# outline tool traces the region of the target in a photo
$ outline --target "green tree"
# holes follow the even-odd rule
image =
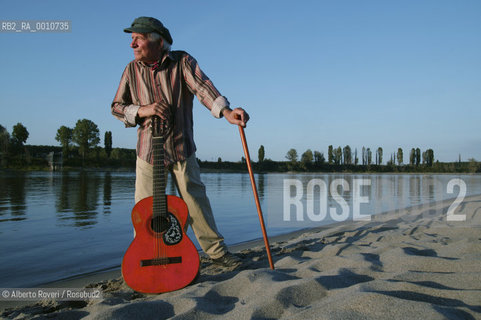
[[[72,139],[79,147],[79,151],[83,159],[85,159],[85,156],[89,149],[89,148],[94,147],[98,145],[100,141],[99,136],[99,130],[96,124],[90,120],[83,119],[77,121],[75,128],[73,130],[73,134]]]
[[[398,148],[397,157],[398,166],[399,164],[400,166],[403,162],[403,152],[402,148]]]
[[[348,165],[352,164],[352,153],[351,149],[349,145],[348,145],[343,148],[343,152],[344,164]]]
[[[333,164],[333,160],[334,156],[333,151],[333,146],[331,145],[329,145],[328,150],[328,162],[330,165]]]
[[[431,167],[433,165],[434,161],[434,151],[432,149],[428,149],[427,151],[426,149],[426,164]]]
[[[8,152],[8,148],[10,137],[9,133],[8,132],[4,127],[0,125],[0,152],[5,154]]]
[[[315,151],[314,154],[314,162],[318,165],[324,164],[325,160],[324,154],[318,151]]]
[[[13,143],[17,145],[21,146],[25,143],[29,136],[29,133],[27,129],[23,124],[19,123],[17,123],[17,124],[13,126],[12,137]]]
[[[104,141],[105,151],[107,155],[107,156],[109,159],[112,151],[112,133],[111,131],[107,131],[105,132]]]
[[[261,163],[264,161],[265,157],[265,150],[263,145],[262,144],[259,148],[258,153],[258,162]]]
[[[302,154],[301,159],[301,164],[304,169],[309,169],[309,168],[312,163],[314,158],[313,153],[310,149],[308,149]]]
[[[61,145],[64,158],[67,158],[68,156],[70,144],[72,141],[72,134],[73,130],[72,129],[65,126],[61,126],[58,130],[55,138]]]
[[[8,149],[10,140],[10,136],[8,132],[4,127],[0,125],[0,165],[5,166],[7,165],[7,163]]]
[[[313,153],[309,148],[307,151],[302,154],[301,158],[301,162],[306,163],[312,163],[313,159],[314,159],[313,154]]]
[[[292,148],[292,149],[289,150],[286,155],[286,158],[290,163],[295,164],[296,164],[298,159],[298,155],[296,150]]]
[[[382,164],[383,158],[383,149],[380,147],[378,147],[376,155],[377,160],[377,164],[380,165]]]
[[[340,146],[339,147],[333,150],[333,161],[335,165],[340,165],[342,161],[342,150]]]
[[[410,152],[410,165],[414,165],[415,163],[416,155],[416,151],[413,147]]]
[[[372,150],[371,152],[370,148],[367,148],[366,152],[367,160],[367,165],[371,165],[372,161]]]
[[[415,156],[416,162],[417,167],[421,162],[421,149],[417,148],[416,149],[416,158]]]

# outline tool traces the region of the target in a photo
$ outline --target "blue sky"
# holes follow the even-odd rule
[[[0,53],[0,123],[10,131],[17,122],[23,123],[30,133],[27,144],[44,145],[59,145],[54,136],[61,125],[74,127],[77,120],[87,118],[99,125],[103,145],[104,131],[112,131],[114,147],[135,148],[136,129],[127,129],[110,114],[110,106],[125,65],[133,58],[129,35],[122,32],[137,16],[155,16],[168,27],[174,40],[173,49],[185,50],[192,54],[219,90],[235,106],[243,106],[251,116],[246,132],[252,158],[256,161],[259,145],[264,145],[267,158],[283,161],[288,150],[293,147],[301,154],[307,149],[322,151],[326,156],[328,146],[349,146],[360,153],[362,147],[384,148],[384,161],[401,146],[407,163],[410,148],[432,149],[440,161],[474,158],[481,161],[481,139],[479,127],[481,116],[481,1],[370,1],[181,1],[29,1],[0,1],[0,20],[71,20],[72,33],[0,34],[2,49]],[[238,130],[223,119],[217,120],[196,100],[195,107],[195,138],[198,149],[197,156],[204,160],[239,160],[243,155]]]

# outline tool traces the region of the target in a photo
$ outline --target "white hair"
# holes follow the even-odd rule
[[[162,40],[163,45],[162,49],[165,51],[170,51],[171,45],[168,41],[163,38],[159,33],[155,32],[152,32],[147,34],[147,38],[152,42],[159,42]]]

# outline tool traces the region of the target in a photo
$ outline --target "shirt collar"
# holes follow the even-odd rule
[[[137,61],[139,62],[137,63],[146,68],[150,68],[154,70],[158,69],[165,66],[165,65],[171,61],[168,60],[174,61],[174,58],[171,51],[169,49],[168,53],[164,54],[161,59],[157,62],[153,64],[148,64],[142,61]]]

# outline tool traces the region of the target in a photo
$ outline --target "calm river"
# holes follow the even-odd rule
[[[130,215],[133,204],[135,174],[131,172],[2,172],[0,178],[0,287],[29,287],[65,278],[119,267],[123,255],[133,236]],[[393,174],[371,175],[349,174],[265,174],[255,175],[269,237],[302,228],[324,225],[346,218],[342,216],[343,211],[351,219],[357,207],[360,214],[374,214],[421,204],[459,197],[462,192],[459,180],[465,184],[466,196],[481,194],[481,175],[399,175]],[[233,244],[262,237],[248,174],[220,173],[202,173],[202,179],[206,186],[219,229],[224,236],[227,244]],[[175,190],[169,182],[166,193],[175,194]],[[449,192],[449,184],[455,184],[453,191]],[[189,230],[189,237],[196,242]]]

